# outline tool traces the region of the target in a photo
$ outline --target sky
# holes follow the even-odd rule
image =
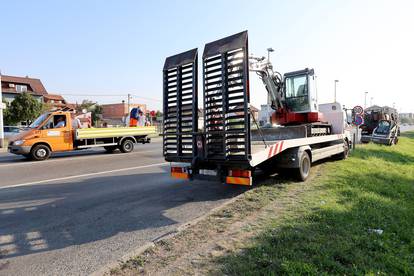
[[[314,68],[317,78],[319,103],[332,102],[334,98],[334,80],[337,79],[337,100],[348,107],[364,104],[365,91],[367,93],[367,104],[396,106],[400,112],[414,112],[414,88],[412,84],[414,59],[414,1],[357,0],[269,1],[160,1],[94,1],[90,0],[52,1],[0,1],[1,16],[0,35],[0,71],[6,75],[40,77],[48,92],[62,94],[69,102],[80,102],[85,99],[106,103],[126,101],[128,93],[132,94],[132,103],[146,103],[150,109],[162,109],[162,68],[166,57],[197,47],[201,56],[205,44],[240,31],[249,30],[249,52],[258,56],[265,55],[268,47],[276,49],[271,58],[275,69],[282,73],[307,68]],[[256,106],[266,103],[266,91],[255,75],[251,73],[251,103]]]

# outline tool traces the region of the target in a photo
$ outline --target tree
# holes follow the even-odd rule
[[[15,99],[9,104],[8,104],[4,114],[4,121],[6,125],[13,125],[23,121],[28,122],[33,120],[41,114],[44,110],[43,104],[37,100],[29,94],[24,92],[15,97]]]
[[[82,112],[85,108],[87,111],[87,112],[91,112],[92,119],[92,123],[94,126],[97,125],[97,124],[101,118],[102,112],[102,106],[101,106],[96,102],[95,102],[88,100],[83,100],[81,104],[79,106],[78,104],[77,110],[78,112]]]

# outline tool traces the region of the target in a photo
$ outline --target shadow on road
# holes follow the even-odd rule
[[[167,173],[152,173],[129,174],[118,176],[99,177],[75,182],[69,182],[57,184],[41,185],[3,189],[0,195],[0,259],[4,259],[63,248],[74,245],[80,245],[113,237],[119,233],[148,229],[157,229],[170,225],[179,223],[199,215],[215,201],[230,198],[246,190],[242,187],[227,186],[219,183],[208,182],[171,180]]]

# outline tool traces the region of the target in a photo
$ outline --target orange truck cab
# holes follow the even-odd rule
[[[84,134],[93,133],[80,139],[77,130],[72,127],[71,112],[55,111],[56,112],[48,112],[41,115],[30,125],[28,129],[13,137],[9,143],[8,148],[9,152],[15,154],[24,156],[36,160],[44,160],[48,158],[52,152],[61,152],[96,147],[104,147],[109,153],[117,149],[124,153],[133,151],[134,143],[140,142],[145,143],[149,143],[150,139],[146,136],[153,131],[153,127],[135,128],[108,128],[82,129]],[[99,134],[93,134],[98,130]]]
[[[69,112],[53,112],[49,113],[45,113],[40,116],[30,125],[29,129],[16,136],[10,141],[8,149],[12,153],[19,154],[36,159],[45,157],[50,154],[50,151],[54,152],[59,151],[68,151],[73,150],[73,138],[74,136],[71,117]],[[30,155],[35,154],[35,157]]]

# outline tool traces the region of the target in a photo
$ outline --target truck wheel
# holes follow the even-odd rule
[[[133,151],[134,149],[134,144],[132,140],[126,139],[121,143],[120,147],[120,151],[124,153],[128,153]]]
[[[303,151],[300,157],[299,166],[300,167],[296,169],[296,178],[301,181],[305,181],[308,178],[311,166],[311,161],[309,155],[306,151]]]
[[[115,151],[117,148],[117,146],[105,146],[104,148],[107,153],[111,153]]]
[[[40,161],[48,159],[50,156],[51,152],[48,146],[44,145],[35,145],[31,150],[30,155],[33,160]]]
[[[334,156],[334,159],[339,160],[343,160],[348,158],[349,154],[349,143],[346,141],[344,141],[344,150],[343,152],[338,154]]]

